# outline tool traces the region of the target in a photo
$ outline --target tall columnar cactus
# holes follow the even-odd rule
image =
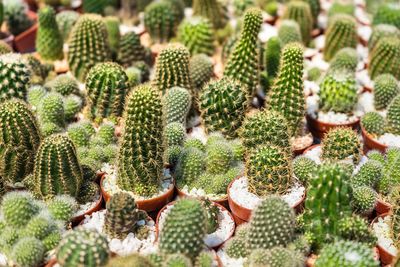
[[[77,196],[82,182],[82,170],[79,164],[73,142],[65,135],[57,134],[45,138],[40,145],[36,155],[34,168],[35,190],[37,194],[44,198],[50,196],[65,194],[73,196]]]
[[[322,159],[327,160],[334,161],[343,160],[347,158],[351,158],[355,164],[360,160],[361,144],[356,132],[352,128],[338,127],[330,130],[326,133],[322,142]]]
[[[256,91],[259,78],[259,49],[257,43],[258,35],[262,22],[261,10],[252,7],[251,9],[247,10],[244,16],[243,26],[240,38],[236,44],[234,49],[229,58],[224,71],[224,75],[239,81],[246,87],[249,95],[253,95]]]
[[[142,45],[140,41],[140,36],[134,32],[129,32],[121,36],[121,38],[118,51],[117,59],[120,64],[126,67],[131,66],[134,62],[138,61],[142,61],[145,60],[146,54],[145,48]]]
[[[80,15],[78,12],[71,10],[64,10],[56,14],[56,19],[57,25],[61,34],[63,38],[64,42],[68,40],[69,35],[73,27],[78,19]]]
[[[171,87],[162,98],[163,120],[165,124],[174,122],[185,123],[186,121],[186,117],[188,113],[191,106],[192,97],[191,97],[190,93],[187,89],[179,87]]]
[[[69,40],[68,61],[69,67],[72,73],[78,80],[83,82],[89,70],[98,63],[110,60],[110,49],[107,40],[107,31],[104,23],[102,19],[99,15],[89,14],[85,14],[80,17],[71,31]]]
[[[293,184],[293,174],[290,160],[290,156],[285,148],[283,148],[269,144],[265,144],[264,146],[260,146],[249,152],[246,162],[246,175],[248,179],[250,192],[254,193],[259,196],[265,196],[269,194],[284,194]]]
[[[160,230],[159,243],[160,250],[164,253],[172,254],[175,253],[181,253],[187,256],[193,260],[203,249],[204,243],[203,239],[205,234],[205,213],[200,202],[194,199],[181,199],[175,203],[170,212],[166,216],[166,218]]]
[[[288,3],[287,2],[286,8],[283,15],[283,19],[288,19],[296,21],[299,24],[301,32],[302,40],[306,46],[310,42],[311,36],[311,32],[313,28],[313,19],[311,11],[310,6],[309,4],[301,1],[292,1]]]
[[[396,79],[400,79],[400,63],[395,59],[400,57],[400,39],[395,37],[385,37],[380,40],[373,49],[370,53],[370,61],[368,67],[369,74],[371,79],[375,79],[378,75],[386,73],[393,75]]]
[[[156,63],[156,70],[154,82],[154,85],[164,94],[172,87],[176,86],[191,90],[192,88],[190,77],[189,68],[189,59],[190,55],[188,50],[183,45],[177,44],[170,44],[164,49],[160,53],[157,58]]]
[[[394,3],[381,4],[378,8],[375,14],[374,13],[372,24],[375,25],[382,24],[386,24],[393,25],[400,29],[400,5],[393,2]]]
[[[218,131],[231,138],[237,137],[237,131],[241,126],[245,116],[248,106],[248,94],[246,88],[239,82],[227,77],[217,81],[212,81],[206,85],[200,93],[200,105],[201,115],[205,125],[206,132],[214,132]]]
[[[265,69],[267,73],[270,78],[275,78],[278,73],[279,68],[280,64],[281,49],[282,43],[280,39],[280,38],[275,37],[271,37],[267,42],[265,45],[264,59]]]
[[[286,119],[278,112],[274,111],[263,110],[252,115],[247,116],[244,121],[242,127],[239,132],[239,135],[243,143],[244,148],[247,150],[253,149],[259,145],[264,145],[269,143],[275,145],[286,148],[290,147],[289,142],[288,127]]]
[[[393,25],[387,24],[379,24],[375,26],[374,25],[372,33],[368,42],[368,45],[369,51],[372,51],[378,42],[380,40],[386,37],[393,37],[400,38],[400,29]]]
[[[158,192],[162,175],[163,161],[162,157],[163,153],[161,139],[162,141],[162,115],[161,98],[157,89],[147,84],[136,87],[132,92],[128,98],[125,107],[125,112],[124,116],[125,128],[121,140],[118,158],[118,177],[117,182],[120,188],[144,196],[148,196]]]
[[[211,79],[214,74],[214,66],[213,62],[211,58],[204,54],[198,54],[191,57],[189,63],[189,67],[190,77],[194,87],[196,90],[200,91],[207,82]]]
[[[109,258],[108,242],[105,237],[94,230],[90,230],[79,227],[71,231],[63,238],[58,247],[56,253],[57,262],[64,267],[83,266],[91,267],[104,266],[107,262]]]
[[[282,43],[282,45],[285,45],[292,42],[302,42],[302,37],[299,25],[295,20],[289,19],[291,20],[283,20],[280,25],[278,31],[278,36]]]
[[[254,211],[251,218],[247,236],[248,248],[251,250],[262,248],[266,249],[278,246],[282,246],[284,247],[290,243],[294,238],[295,215],[293,209],[281,198],[277,196],[269,196],[260,203]]]
[[[40,55],[42,59],[47,60],[57,60],[63,58],[63,39],[56,22],[55,16],[55,12],[53,8],[49,6],[45,6],[39,10],[39,26],[38,31],[36,37],[36,50]]]
[[[343,48],[348,47],[355,48],[357,44],[357,39],[356,22],[354,18],[348,15],[338,14],[332,18],[332,20],[329,24],[326,34],[326,41],[324,49],[324,59],[329,62],[339,50]]]
[[[358,100],[356,82],[354,76],[344,71],[339,71],[326,76],[323,80],[320,85],[320,90],[318,94],[320,99],[319,102],[321,111],[332,111],[342,113],[351,113],[356,105]]]
[[[400,92],[400,86],[397,80],[390,74],[381,74],[374,79],[374,104],[376,109],[381,110],[379,109],[384,109],[388,106],[395,96],[399,94]]]
[[[23,101],[15,100],[10,100],[0,105],[0,176],[2,179],[4,184],[13,184],[22,181],[25,176],[32,172],[33,168],[33,163],[36,151],[40,143],[40,135],[36,119],[28,107]]]
[[[4,16],[9,30],[12,34],[16,36],[20,34],[25,31],[32,26],[34,22],[28,17],[27,12],[27,6],[25,2],[20,0],[10,0],[6,1],[3,1],[4,5]]]
[[[214,29],[220,29],[224,28],[228,21],[227,11],[226,8],[223,3],[218,0],[194,0],[193,3],[193,15],[198,16],[204,17],[209,19],[213,25]]]
[[[299,43],[290,43],[284,47],[282,54],[279,72],[272,88],[269,93],[266,105],[267,109],[281,112],[287,121],[289,128],[289,135],[292,136],[296,134],[300,123],[304,117],[305,109],[305,100],[303,90],[303,71],[304,67],[303,48]]]
[[[25,100],[27,92],[27,88],[29,84],[31,72],[27,64],[21,55],[12,53],[13,54],[4,54],[0,56],[0,69],[2,70],[0,74],[0,102],[12,98],[19,98]]]
[[[328,71],[330,73],[338,71],[342,71],[350,73],[354,73],[356,70],[358,62],[358,56],[357,51],[353,48],[352,48],[346,47],[348,48],[343,48],[338,51],[335,55],[330,62],[329,68]]]
[[[317,23],[317,19],[319,14],[321,10],[320,0],[302,0],[303,2],[307,2],[310,6],[310,7],[314,22],[314,25],[318,24]]]
[[[160,1],[158,2],[154,2],[147,6],[144,13],[144,22],[145,28],[149,34],[153,41],[161,43],[168,42],[170,38],[174,36],[176,27],[179,22],[174,13],[173,5],[168,1]]]
[[[388,108],[387,115],[387,124],[389,131],[393,133],[393,134],[400,135],[400,94],[393,99]]]
[[[180,42],[186,46],[192,55],[201,54],[212,55],[214,51],[214,34],[212,26],[208,19],[201,17],[193,17],[184,20],[178,27],[177,37]]]
[[[385,130],[385,121],[382,115],[376,112],[366,112],[361,119],[361,125],[365,131],[371,135],[378,137],[383,134],[384,134]]]
[[[100,63],[94,66],[88,73],[85,83],[87,91],[90,112],[92,117],[100,120],[107,117],[119,117],[122,115],[125,98],[129,91],[129,85],[128,78],[122,67],[116,63],[109,62],[105,63]]]

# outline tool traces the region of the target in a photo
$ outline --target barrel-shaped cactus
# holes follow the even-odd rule
[[[384,109],[388,106],[395,96],[397,96],[400,92],[400,86],[397,80],[390,74],[383,74],[378,76],[377,76],[374,81],[374,104],[376,109],[381,110],[379,109]]]
[[[174,36],[176,27],[179,22],[174,13],[174,8],[170,1],[160,1],[158,2],[154,2],[147,6],[144,13],[144,24],[145,28],[153,41],[161,43],[168,42],[170,38]]]
[[[67,41],[70,33],[73,27],[78,19],[80,15],[78,12],[71,10],[64,10],[56,14],[56,19],[57,25],[64,41]]]
[[[130,66],[131,65],[136,61],[140,61],[145,60],[146,54],[145,48],[141,44],[140,40],[140,36],[134,32],[129,32],[121,36],[117,57],[118,62],[122,65],[126,67]]]
[[[282,45],[285,45],[292,42],[302,42],[302,37],[299,25],[296,21],[295,21],[291,19],[289,20],[283,20],[279,27],[278,32],[278,36],[282,43]]]
[[[200,16],[209,19],[213,25],[214,29],[220,29],[224,28],[228,21],[227,11],[226,8],[223,3],[218,0],[194,0],[193,3],[193,15],[198,16]]]
[[[393,25],[387,24],[379,24],[375,26],[374,25],[372,33],[368,42],[368,45],[369,51],[372,51],[378,42],[380,40],[383,38],[392,36],[398,38],[400,38],[400,29]]]
[[[301,1],[290,1],[286,6],[283,16],[284,19],[293,20],[297,22],[300,28],[302,40],[306,46],[309,43],[311,38],[311,32],[313,28],[313,24],[314,22],[310,7],[308,3]]]
[[[194,88],[195,89],[200,91],[207,82],[213,77],[214,73],[214,66],[213,62],[211,58],[204,54],[199,54],[192,56],[189,62],[189,67],[190,77],[193,84]]]
[[[393,75],[396,79],[400,79],[400,65],[396,58],[400,57],[400,39],[392,36],[383,38],[379,41],[370,53],[370,61],[368,67],[369,74],[372,79],[375,79],[378,75],[386,73]]]
[[[349,158],[353,160],[354,164],[358,162],[360,158],[361,148],[361,144],[356,132],[350,128],[340,127],[329,130],[324,137],[322,144],[322,158],[325,160],[335,161],[342,160]]]
[[[0,94],[1,92],[0,100],[1,102],[8,99],[13,98],[17,98],[25,100],[27,92],[27,88],[29,84],[31,72],[26,61],[22,58],[20,54],[10,53],[12,54],[4,54],[0,56],[0,69],[2,70],[0,74]]]
[[[336,72],[340,72],[342,71],[350,73],[350,74],[355,72],[357,67],[358,61],[359,60],[357,52],[354,48],[347,47],[339,50],[335,55],[330,62],[330,63],[328,71],[329,73]]]
[[[366,132],[373,136],[377,137],[383,134],[385,130],[385,121],[383,117],[383,116],[376,112],[366,112],[361,119],[361,125]]]
[[[171,87],[162,98],[163,116],[163,120],[166,125],[173,122],[186,123],[186,118],[188,113],[191,106],[192,97],[190,93],[187,89],[179,87]]]
[[[45,87],[49,88],[50,90],[58,93],[64,96],[69,96],[67,95],[74,94],[79,95],[79,86],[77,81],[72,75],[68,74],[63,74],[56,76],[56,77],[45,84]]]

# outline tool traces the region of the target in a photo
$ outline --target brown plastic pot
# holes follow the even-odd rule
[[[378,150],[384,153],[388,147],[387,145],[381,143],[374,139],[371,135],[367,133],[363,127],[361,127],[361,133],[363,138],[364,146],[364,152],[368,152],[370,150]]]
[[[358,130],[360,121],[359,119],[353,122],[340,124],[336,124],[319,121],[318,119],[314,119],[314,118],[307,114],[306,118],[308,127],[313,136],[317,138],[322,139],[326,132],[327,132],[332,129],[339,127],[350,127],[354,129],[354,130]]]
[[[389,252],[379,245],[375,246],[377,247],[379,255],[380,261],[385,265],[389,265],[395,261],[396,255],[393,255],[389,253]],[[389,215],[387,212],[386,214],[382,214],[374,219],[371,223],[370,227],[372,228],[375,223],[377,222],[378,218],[383,218]]]
[[[76,216],[71,219],[72,225],[75,226],[79,224],[85,217],[85,216],[90,215],[95,212],[100,210],[102,206],[103,198],[102,194],[100,194],[100,197],[94,206],[80,215],[78,216]]]
[[[37,16],[35,12],[28,10],[27,14],[29,18],[35,21],[33,25],[30,28],[16,36],[15,35],[14,42],[14,47],[17,52],[23,53],[34,52],[35,50],[35,45],[37,29],[38,29]]]
[[[392,206],[391,204],[384,201],[380,199],[378,199],[375,208],[376,212],[378,217],[384,214],[390,214],[392,210]]]
[[[226,195],[226,197],[219,199],[215,200],[211,199],[209,199],[213,202],[223,206],[226,208],[230,207],[229,206],[228,202],[228,198]],[[193,196],[189,195],[182,191],[176,186],[177,194],[180,197],[184,198],[189,197],[191,197],[196,198]]]
[[[149,213],[150,212],[157,211],[159,210],[171,201],[174,195],[174,186],[170,188],[164,193],[163,194],[153,198],[142,200],[136,200],[139,209],[143,210]],[[103,174],[102,179],[101,177],[100,185],[101,191],[105,201],[108,202],[110,198],[110,194],[107,193],[104,189],[103,185],[106,174]]]

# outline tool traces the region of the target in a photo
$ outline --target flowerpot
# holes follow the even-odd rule
[[[46,267],[52,267],[56,265],[57,263],[57,259],[55,258],[51,258],[45,266]]]
[[[385,265],[389,265],[395,261],[396,255],[394,255],[390,254],[387,250],[378,244],[376,247],[377,247],[378,252],[381,263],[382,263]],[[374,219],[371,223],[370,227],[372,228],[374,223],[375,224],[378,220],[378,218],[383,218],[389,215],[387,212],[386,214],[382,214]]]
[[[364,152],[368,152],[370,150],[379,150],[379,151],[384,153],[388,147],[387,145],[381,143],[374,139],[371,135],[367,133],[363,127],[361,127],[361,133],[363,138],[364,146]]]
[[[337,124],[325,122],[320,121],[307,114],[306,116],[307,122],[308,127],[313,136],[317,138],[322,139],[326,132],[327,132],[332,129],[339,127],[350,127],[354,129],[354,130],[358,130],[360,121],[359,119],[353,122],[345,123],[341,124]]]
[[[85,217],[85,216],[90,215],[95,212],[100,210],[102,206],[103,198],[102,194],[100,192],[100,196],[95,205],[88,210],[83,213],[80,215],[76,216],[71,219],[72,225],[75,226],[79,224]]]
[[[28,14],[27,12],[29,18],[35,21],[33,25],[31,27],[14,38],[14,47],[17,52],[24,53],[34,52],[35,50],[35,45],[37,29],[38,29],[37,16],[33,11],[28,11]]]
[[[376,212],[378,217],[382,215],[383,214],[387,214],[391,213],[392,206],[391,204],[384,201],[380,199],[378,199],[375,208]]]
[[[311,267],[315,266],[315,262],[317,258],[317,256],[318,255],[312,254],[307,258],[306,263],[306,267]]]
[[[228,198],[226,195],[226,197],[219,199],[209,199],[213,202],[223,206],[226,208],[230,207],[229,206],[228,202]],[[196,196],[193,196],[189,195],[182,191],[177,187],[176,186],[177,194],[178,196],[183,198],[187,197],[191,197],[196,198]]]
[[[150,212],[157,211],[159,210],[171,201],[174,195],[174,186],[171,186],[167,191],[160,195],[149,199],[139,200],[135,200],[137,205],[139,209],[143,210],[149,213]],[[101,179],[100,184],[101,192],[106,202],[108,202],[110,198],[110,194],[106,192],[103,185],[104,183],[104,179],[106,176],[106,174],[104,174]]]
[[[293,139],[292,144],[292,148],[294,156],[302,155],[306,149],[312,146],[314,142],[312,135],[310,133]],[[299,140],[301,145],[297,145],[297,144]],[[306,139],[308,136],[309,140]]]

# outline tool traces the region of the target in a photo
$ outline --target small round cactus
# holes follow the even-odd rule
[[[97,135],[104,143],[104,144],[109,145],[115,142],[116,139],[115,134],[115,126],[113,123],[109,122],[102,123],[99,127]]]
[[[277,246],[267,250],[263,249],[256,249],[251,252],[246,263],[250,266],[256,267],[269,266],[285,266],[300,267],[304,266],[304,259],[296,252],[289,249]]]
[[[372,33],[368,42],[368,45],[369,51],[372,51],[378,42],[380,40],[383,38],[393,36],[400,38],[400,29],[393,25],[387,24],[379,24],[375,26],[374,25]]]
[[[369,186],[373,188],[375,188],[375,187],[382,177],[383,173],[383,167],[382,163],[376,160],[370,159],[362,165],[357,173],[353,176],[351,180],[351,184],[355,187],[360,186]]]
[[[64,98],[64,112],[65,120],[69,122],[73,121],[80,110],[82,109],[83,103],[82,99],[79,96],[75,95],[71,95]]]
[[[45,86],[49,88],[53,91],[58,93],[64,96],[69,96],[67,95],[74,94],[79,95],[79,86],[77,81],[72,75],[68,74],[61,74],[52,79],[51,81],[47,82]]]
[[[316,162],[309,158],[304,156],[297,156],[293,161],[293,171],[295,175],[299,180],[301,182],[306,185],[311,178],[312,177],[312,173],[316,170],[317,166]]]
[[[15,245],[12,250],[11,255],[11,259],[15,262],[17,266],[34,267],[40,265],[44,259],[45,249],[41,241],[33,237],[27,237],[19,240]]]
[[[360,214],[370,214],[373,210],[375,207],[377,199],[377,193],[371,188],[367,186],[360,186],[353,189],[352,206],[355,212],[359,213]]]
[[[165,142],[167,147],[177,145],[183,145],[184,140],[186,135],[186,131],[182,124],[177,122],[166,124],[163,135],[164,142]]]
[[[328,72],[332,73],[333,72],[347,71],[353,73],[355,72],[357,67],[358,61],[359,60],[357,52],[354,48],[347,47],[339,50],[334,56],[330,62],[330,64]]]
[[[198,149],[194,148],[186,148],[181,154],[178,161],[175,172],[176,179],[178,187],[182,188],[185,185],[189,185],[195,181],[205,170],[205,154]]]
[[[71,139],[76,147],[87,146],[88,146],[90,138],[90,137],[85,128],[79,123],[75,123],[68,126],[67,133],[68,137]]]
[[[10,192],[3,196],[1,207],[1,211],[5,221],[8,226],[19,227],[24,227],[28,222],[30,220],[39,212],[39,208],[34,201],[33,195],[27,192],[20,192],[16,191],[14,192]]]
[[[383,117],[383,116],[376,112],[366,112],[361,119],[361,125],[367,133],[373,136],[377,137],[381,135],[385,132],[385,121]]]
[[[374,79],[374,104],[376,109],[381,110],[379,109],[384,109],[388,106],[395,96],[399,94],[400,92],[400,86],[397,80],[390,74],[381,74]]]
[[[63,98],[59,93],[51,92],[44,96],[37,110],[38,115],[39,119],[42,124],[49,123],[53,123],[60,127],[65,127],[65,114]]]
[[[187,89],[179,87],[171,87],[162,98],[163,116],[163,121],[167,124],[174,122],[186,123],[186,118],[188,113],[191,106],[192,97],[190,93]]]
[[[285,45],[292,42],[302,42],[302,37],[299,25],[295,20],[283,20],[280,25],[278,31],[278,36],[282,43],[282,45]]]
[[[228,143],[222,142],[218,142],[210,146],[208,146],[206,150],[206,164],[207,172],[211,173],[212,174],[224,173],[231,164],[233,160],[233,153],[231,148]]]
[[[75,24],[78,19],[80,14],[78,12],[71,10],[64,10],[56,14],[56,22],[64,41],[67,41],[72,28]]]
[[[27,101],[32,107],[37,108],[40,104],[45,95],[49,92],[48,91],[44,86],[39,85],[35,85],[30,87],[27,93]]]
[[[400,67],[399,62],[395,59],[400,56],[400,39],[392,36],[383,38],[379,41],[370,53],[370,61],[368,67],[369,74],[372,80],[377,77],[381,74],[387,73],[393,75],[396,79],[400,79]]]
[[[346,240],[351,240],[361,242],[373,246],[376,244],[377,240],[373,232],[369,227],[369,224],[367,220],[357,215],[349,216],[340,219],[338,223],[338,235],[342,238]]]
[[[179,23],[174,13],[173,7],[170,1],[161,1],[159,2],[154,2],[147,6],[144,12],[144,23],[146,31],[150,34],[152,40],[155,42],[163,43],[168,41],[175,33],[175,29],[177,24]]]
[[[8,54],[0,55],[0,66],[1,70],[0,77],[0,94],[1,92],[0,102],[11,98],[18,98],[24,100],[26,99],[27,90],[28,84],[29,86],[31,72],[26,62],[21,55],[12,53]]]
[[[387,2],[386,4],[380,4],[374,15],[372,23],[373,25],[386,24],[392,25],[398,27],[396,28],[400,28],[400,21],[399,23],[400,17],[400,6],[394,2],[392,3]]]
[[[70,219],[78,208],[78,205],[75,199],[67,195],[58,195],[60,196],[56,196],[50,200],[47,204],[48,209],[50,213],[54,219],[59,220],[66,222],[70,220]]]
[[[197,54],[193,56],[192,56],[189,62],[189,69],[191,80],[194,86],[197,90],[201,90],[206,83],[211,79],[214,74],[214,68],[213,63],[211,58],[204,54]]]

